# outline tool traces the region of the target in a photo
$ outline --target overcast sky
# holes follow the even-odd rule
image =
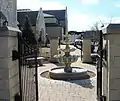
[[[92,29],[90,28],[97,22],[101,23],[100,22],[100,21],[104,23],[120,23],[120,0],[17,0],[17,5],[18,9],[24,9],[39,10],[39,9],[41,6],[43,10],[48,10],[65,9],[66,5],[67,6],[68,10],[68,27],[69,31],[72,30],[80,31]]]

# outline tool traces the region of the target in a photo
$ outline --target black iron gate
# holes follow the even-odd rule
[[[18,36],[18,44],[19,60],[19,72],[20,88],[20,101],[38,101],[38,82],[37,75],[38,77],[37,72],[37,45],[33,45],[29,44],[29,42],[24,39],[20,33]]]
[[[106,101],[106,96],[103,96],[102,93],[102,85],[103,87],[102,82],[102,75],[103,61],[103,34],[101,30],[98,32],[100,33],[100,37],[98,49],[98,53],[97,64],[97,93],[98,101]]]

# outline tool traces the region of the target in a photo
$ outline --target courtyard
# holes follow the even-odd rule
[[[96,76],[90,79],[84,80],[65,81],[56,80],[52,80],[45,78],[41,77],[40,74],[44,71],[49,70],[51,68],[57,67],[57,65],[52,63],[45,63],[47,64],[43,64],[43,66],[38,67],[38,77],[39,93],[39,101],[97,101],[96,96]],[[96,67],[93,65],[82,63],[81,59],[79,58],[81,57],[79,57],[77,61],[78,62],[72,63],[72,66],[80,67],[85,68],[96,73]],[[80,56],[80,53],[81,53],[79,49],[76,49],[75,51],[70,54],[74,55],[75,54]],[[60,47],[64,47],[63,45]],[[71,47],[75,47],[73,46],[71,45]]]
[[[75,0],[72,1],[62,0],[0,0],[0,47],[1,45],[0,52],[0,101],[120,101],[120,40],[120,16],[118,7],[120,7],[120,3],[119,0]]]

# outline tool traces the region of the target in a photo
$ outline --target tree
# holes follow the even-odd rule
[[[99,24],[100,23],[96,22],[91,29],[92,31],[93,36],[93,40],[94,42],[99,41]]]
[[[99,22],[96,22],[91,29],[95,31],[98,31],[99,30],[98,23]]]
[[[30,44],[34,45],[37,44],[36,37],[35,39],[35,34],[33,32],[30,21],[29,17],[28,17],[26,14],[25,19],[22,31],[22,35],[25,40]]]

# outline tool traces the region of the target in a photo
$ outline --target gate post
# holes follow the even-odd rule
[[[51,53],[50,61],[53,62],[58,62],[58,61],[54,56],[58,54],[58,49],[57,51],[58,47],[58,41],[59,41],[57,37],[53,38],[50,38],[50,55]]]
[[[102,94],[106,96],[107,97],[107,101],[120,101],[120,24],[110,24],[103,30],[105,41],[106,39],[106,53],[107,53],[105,57],[106,57],[106,61],[104,58],[104,64],[105,64],[103,68],[103,74],[102,78],[103,86],[102,88],[103,90]]]
[[[92,63],[91,54],[91,37],[88,35],[92,33],[90,33],[87,31],[86,31],[83,36],[83,40],[82,49],[82,62],[88,63]]]
[[[13,59],[13,52],[14,54],[13,50],[18,50],[18,43],[17,36],[17,32],[21,32],[16,28],[8,27],[3,26],[5,27],[0,27],[0,100],[9,101],[15,101],[16,97],[16,95],[19,95],[19,75],[18,60],[15,60],[15,58]],[[15,57],[15,53],[14,55]],[[16,58],[17,59],[17,55]]]
[[[83,54],[82,52],[83,55],[82,58],[82,62],[91,63],[92,62],[91,55],[91,40],[89,39],[83,39],[83,43],[82,48],[83,48],[82,50]]]

